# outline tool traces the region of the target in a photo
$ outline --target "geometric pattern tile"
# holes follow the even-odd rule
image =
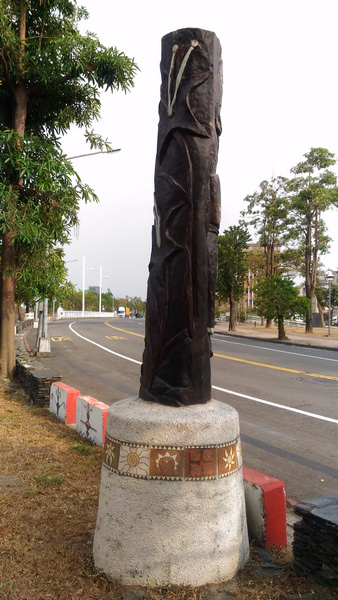
[[[194,447],[190,447],[185,449],[185,475],[186,479],[200,479],[211,478],[215,479],[217,475],[216,456],[216,448]]]
[[[240,470],[242,466],[240,438],[225,444],[202,446],[162,446],[127,442],[115,439],[106,434],[103,456],[103,465],[108,469],[120,475],[145,479],[155,479],[172,481],[180,480],[203,481],[226,477]]]

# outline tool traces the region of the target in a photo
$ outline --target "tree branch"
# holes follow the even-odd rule
[[[5,80],[12,92],[14,92],[15,88],[14,84],[10,76],[6,59],[4,55],[4,51],[2,47],[0,54],[0,57],[3,68],[3,75]]]
[[[90,72],[94,71],[97,67],[99,63],[97,61],[95,64],[89,65],[83,69],[82,73],[80,72],[71,72],[66,75],[62,77],[57,78],[56,81],[57,84],[61,84],[66,83],[66,82],[78,77],[83,73]]]

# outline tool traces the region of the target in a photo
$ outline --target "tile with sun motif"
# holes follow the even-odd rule
[[[188,479],[194,478],[198,479],[207,478],[215,478],[217,474],[216,461],[216,447],[212,448],[186,448],[185,455],[185,477]]]
[[[163,449],[151,448],[150,455],[150,477],[175,478],[183,478],[184,450],[182,449],[173,449],[165,448]]]
[[[228,474],[237,469],[237,461],[236,448],[237,444],[233,442],[233,444],[223,447],[218,448],[218,473],[220,477],[226,476]]]
[[[120,474],[144,478],[149,476],[150,458],[150,447],[138,445],[121,444],[118,467]]]
[[[103,461],[105,465],[112,469],[117,470],[118,466],[120,449],[120,444],[106,436],[105,440],[103,457]]]

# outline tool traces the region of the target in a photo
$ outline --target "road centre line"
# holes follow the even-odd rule
[[[229,356],[214,353],[214,357],[222,358],[228,360],[239,362],[251,365],[277,370],[297,374],[301,374],[309,377],[329,379],[330,380],[338,381],[338,377],[311,373],[307,373],[306,371],[296,370],[263,363],[256,362]]]
[[[278,408],[306,416],[333,423],[338,424],[338,420],[313,413],[275,403],[229,390],[215,386],[212,386],[212,389],[228,394],[236,396],[253,401],[277,408]],[[143,364],[141,362],[130,358],[126,356],[115,352],[97,343],[92,341],[76,332],[72,327],[76,322],[72,322],[69,327],[73,333],[82,339],[112,354],[129,361],[139,365]]]
[[[312,355],[278,349],[270,348],[258,345],[253,344],[249,344],[242,342],[238,342],[227,340],[221,339],[221,337],[217,337],[217,342],[225,343],[244,346],[266,350],[270,352],[277,352],[281,353],[290,354],[294,356],[299,356],[309,358],[313,358],[319,360],[338,362],[338,359],[331,358]],[[323,347],[324,350],[330,351],[330,348]]]
[[[113,326],[107,322],[106,321],[105,325],[112,328],[113,329],[132,335],[144,338],[144,336],[145,335],[132,332]]]
[[[328,417],[323,416],[318,414],[305,411],[291,407],[268,401],[258,398],[247,395],[222,388],[216,386],[212,386],[212,388],[218,391],[228,394],[236,396],[273,407],[278,408],[306,416],[333,423],[338,424],[338,420]]]
[[[270,365],[263,363],[252,361],[250,361],[238,358],[220,354],[214,353],[214,356],[228,360],[234,361],[261,367],[282,371],[296,374],[300,374],[304,375],[308,377],[318,378],[331,380],[338,381],[338,377],[318,374],[312,373],[307,373],[306,371],[296,370],[288,368],[280,367],[274,365]],[[145,337],[141,334],[135,333],[124,329],[113,326],[106,322],[105,325],[122,332],[131,334],[140,337]],[[300,354],[296,353],[297,357]],[[289,354],[295,354],[294,352]]]

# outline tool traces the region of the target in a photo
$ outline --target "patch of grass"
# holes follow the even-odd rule
[[[87,443],[83,442],[79,442],[79,443],[74,444],[72,448],[72,451],[79,455],[88,456],[91,454],[92,450],[92,446],[91,446]]]
[[[44,475],[40,477],[36,477],[36,481],[41,484],[47,487],[50,486],[57,486],[62,484],[65,480],[65,478],[63,474],[59,474],[61,475],[53,475],[55,476],[49,475]]]

